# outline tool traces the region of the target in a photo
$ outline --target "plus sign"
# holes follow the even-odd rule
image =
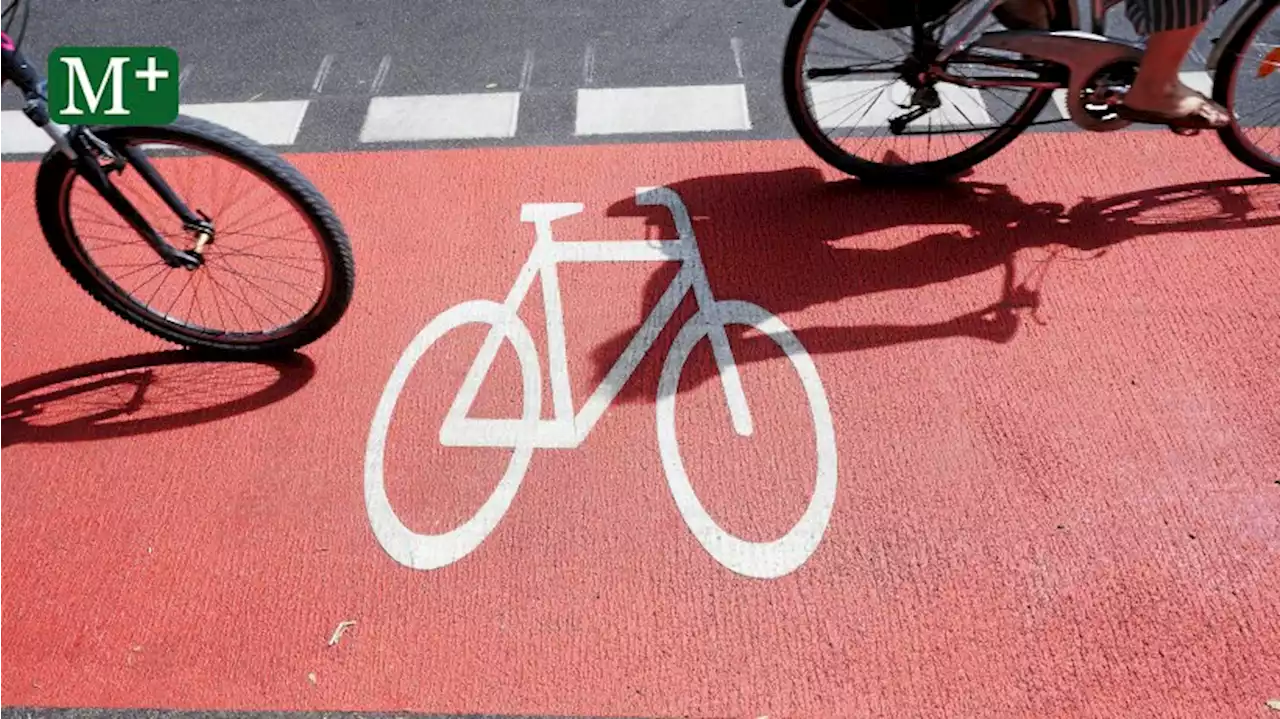
[[[156,60],[154,56],[147,57],[147,70],[135,70],[135,78],[145,80],[148,86],[148,92],[156,92],[156,81],[159,79],[167,79],[170,73],[166,70],[159,70],[156,66]]]

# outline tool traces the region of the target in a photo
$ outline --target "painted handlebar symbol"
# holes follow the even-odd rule
[[[689,214],[679,195],[668,187],[639,187],[635,193],[637,204],[664,206],[671,212],[678,239],[555,243],[551,228],[555,221],[584,211],[582,203],[528,203],[522,207],[521,220],[534,225],[535,244],[504,301],[474,300],[461,303],[436,316],[411,341],[395,365],[375,411],[367,443],[364,472],[366,507],[374,534],[385,552],[401,565],[424,570],[443,568],[467,556],[494,531],[517,493],[535,449],[572,449],[581,445],[643,359],[688,293],[692,292],[699,309],[679,331],[662,366],[656,401],[657,437],[663,469],[675,504],[694,537],[715,560],[737,574],[755,578],[776,578],[794,571],[806,562],[819,545],[830,519],[837,487],[837,459],[834,428],[827,396],[813,361],[796,336],[778,317],[751,302],[715,299],[699,252]],[[676,434],[675,403],[681,373],[694,347],[705,338],[710,342],[735,432],[746,437],[753,433],[751,413],[724,327],[729,324],[750,327],[778,345],[798,375],[807,399],[815,432],[816,480],[805,512],[784,536],[757,543],[739,538],[718,525],[696,495],[681,458]],[[414,367],[437,341],[457,327],[470,324],[488,325],[488,334],[442,422],[438,439],[443,446],[506,448],[513,450],[501,480],[477,512],[455,529],[437,535],[410,530],[397,515],[387,495],[384,459],[389,428],[399,398]],[[678,272],[608,373],[575,415],[567,364],[564,318],[557,268],[562,263],[679,261]],[[521,372],[522,411],[519,418],[490,419],[468,416],[503,341],[512,343]],[[517,314],[535,279],[540,279],[545,309],[552,419],[542,420],[542,382],[540,360],[530,332]]]

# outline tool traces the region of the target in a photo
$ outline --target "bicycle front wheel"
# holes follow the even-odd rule
[[[1231,123],[1218,131],[1222,142],[1237,159],[1253,169],[1273,177],[1280,177],[1280,50],[1280,4],[1263,2],[1256,5],[1254,11],[1224,49],[1214,76],[1213,99],[1228,109],[1233,118]],[[1240,91],[1244,88],[1262,93],[1259,99],[1246,98]]]
[[[53,151],[43,160],[36,183],[36,205],[43,233],[59,262],[86,292],[128,322],[156,336],[183,346],[245,355],[295,350],[325,335],[342,318],[353,294],[354,270],[348,237],[328,202],[307,178],[273,151],[234,131],[196,118],[180,116],[168,126],[93,127],[91,132],[124,158],[128,152],[144,158],[189,208],[213,225],[212,240],[202,248],[204,263],[193,269],[171,267],[114,209],[64,155]],[[107,177],[172,248],[189,251],[197,245],[197,233],[185,224],[131,163],[119,171],[109,171]]]

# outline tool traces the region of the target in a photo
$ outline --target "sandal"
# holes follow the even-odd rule
[[[1176,134],[1195,135],[1201,130],[1217,130],[1230,124],[1230,115],[1222,106],[1201,94],[1201,101],[1195,109],[1189,113],[1173,113],[1165,111],[1136,109],[1121,104],[1115,108],[1118,116],[1129,121],[1149,124],[1168,125]]]

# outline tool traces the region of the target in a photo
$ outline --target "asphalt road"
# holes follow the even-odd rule
[[[780,2],[620,2],[512,1],[483,3],[346,0],[284,0],[268,2],[174,2],[69,0],[36,5],[28,32],[29,51],[36,58],[60,44],[165,44],[177,48],[187,75],[182,84],[183,102],[234,101],[306,98],[314,101],[303,134],[317,146],[352,146],[369,96],[523,89],[522,138],[525,142],[555,141],[572,122],[574,91],[580,87],[746,82],[757,100],[778,95],[778,58],[791,14]],[[781,103],[753,109],[761,124],[779,126]],[[390,60],[382,82],[373,87],[385,57]],[[328,72],[317,88],[321,64],[331,55]],[[5,109],[17,107],[13,91],[5,94]]]
[[[182,100],[194,103],[308,99],[311,103],[297,141],[299,148],[325,150],[354,148],[370,97],[521,90],[518,144],[555,144],[581,141],[573,137],[575,91],[580,88],[744,83],[753,127],[745,137],[794,138],[782,101],[779,74],[782,50],[794,13],[778,0],[682,0],[569,2],[565,0],[508,0],[497,2],[382,0],[297,0],[198,2],[191,0],[56,0],[34,4],[23,47],[30,57],[44,58],[52,47],[69,44],[164,44],[178,49],[183,69]],[[1121,38],[1134,36],[1119,7],[1111,10],[1112,31]],[[1212,30],[1207,31],[1185,67],[1200,70]],[[19,108],[17,93],[10,89],[3,94],[4,109]]]

